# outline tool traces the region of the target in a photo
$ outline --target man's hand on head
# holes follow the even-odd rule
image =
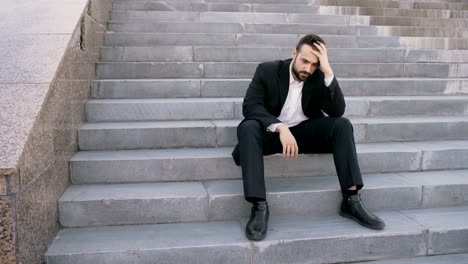
[[[294,136],[293,136],[288,127],[284,124],[280,124],[277,128],[278,133],[279,132],[280,136],[280,140],[282,144],[283,148],[283,157],[288,160],[289,160],[293,159],[297,157],[299,152],[297,143]]]
[[[329,63],[327,49],[325,45],[323,43],[319,42],[315,42],[314,45],[318,50],[319,51],[314,50],[310,51],[319,58],[320,66],[320,70],[324,73],[325,77],[326,78],[330,78],[335,75],[334,74],[332,69]]]

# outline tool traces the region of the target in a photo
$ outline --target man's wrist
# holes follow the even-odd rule
[[[275,131],[275,132],[279,132],[279,133],[285,129],[289,128],[284,124],[282,123],[278,125]]]
[[[327,79],[330,79],[334,77],[334,75],[332,71],[324,73],[324,77]]]

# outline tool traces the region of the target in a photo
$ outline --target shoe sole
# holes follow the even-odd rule
[[[365,227],[375,230],[383,230],[385,227],[385,225],[381,226],[376,226],[368,225],[359,221],[358,219],[353,216],[349,214],[346,214],[340,211],[339,210],[339,215],[345,218],[347,218],[353,220],[359,224]]]
[[[264,236],[260,237],[252,237],[247,234],[247,232],[245,232],[246,237],[250,240],[253,241],[259,241],[263,240],[266,236],[266,233]]]

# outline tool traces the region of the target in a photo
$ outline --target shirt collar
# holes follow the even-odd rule
[[[292,72],[292,68],[293,62],[295,60],[291,61],[289,68],[289,84],[293,84],[291,83],[295,82],[299,84],[302,84],[303,81],[296,81],[293,76]]]

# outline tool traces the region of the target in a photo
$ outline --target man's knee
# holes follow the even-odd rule
[[[344,117],[340,117],[335,120],[334,129],[338,131],[352,133],[353,131],[353,126],[349,119]]]
[[[246,135],[260,135],[262,130],[261,125],[258,121],[254,120],[246,120],[243,122],[237,128],[237,133],[238,137],[240,137]]]

